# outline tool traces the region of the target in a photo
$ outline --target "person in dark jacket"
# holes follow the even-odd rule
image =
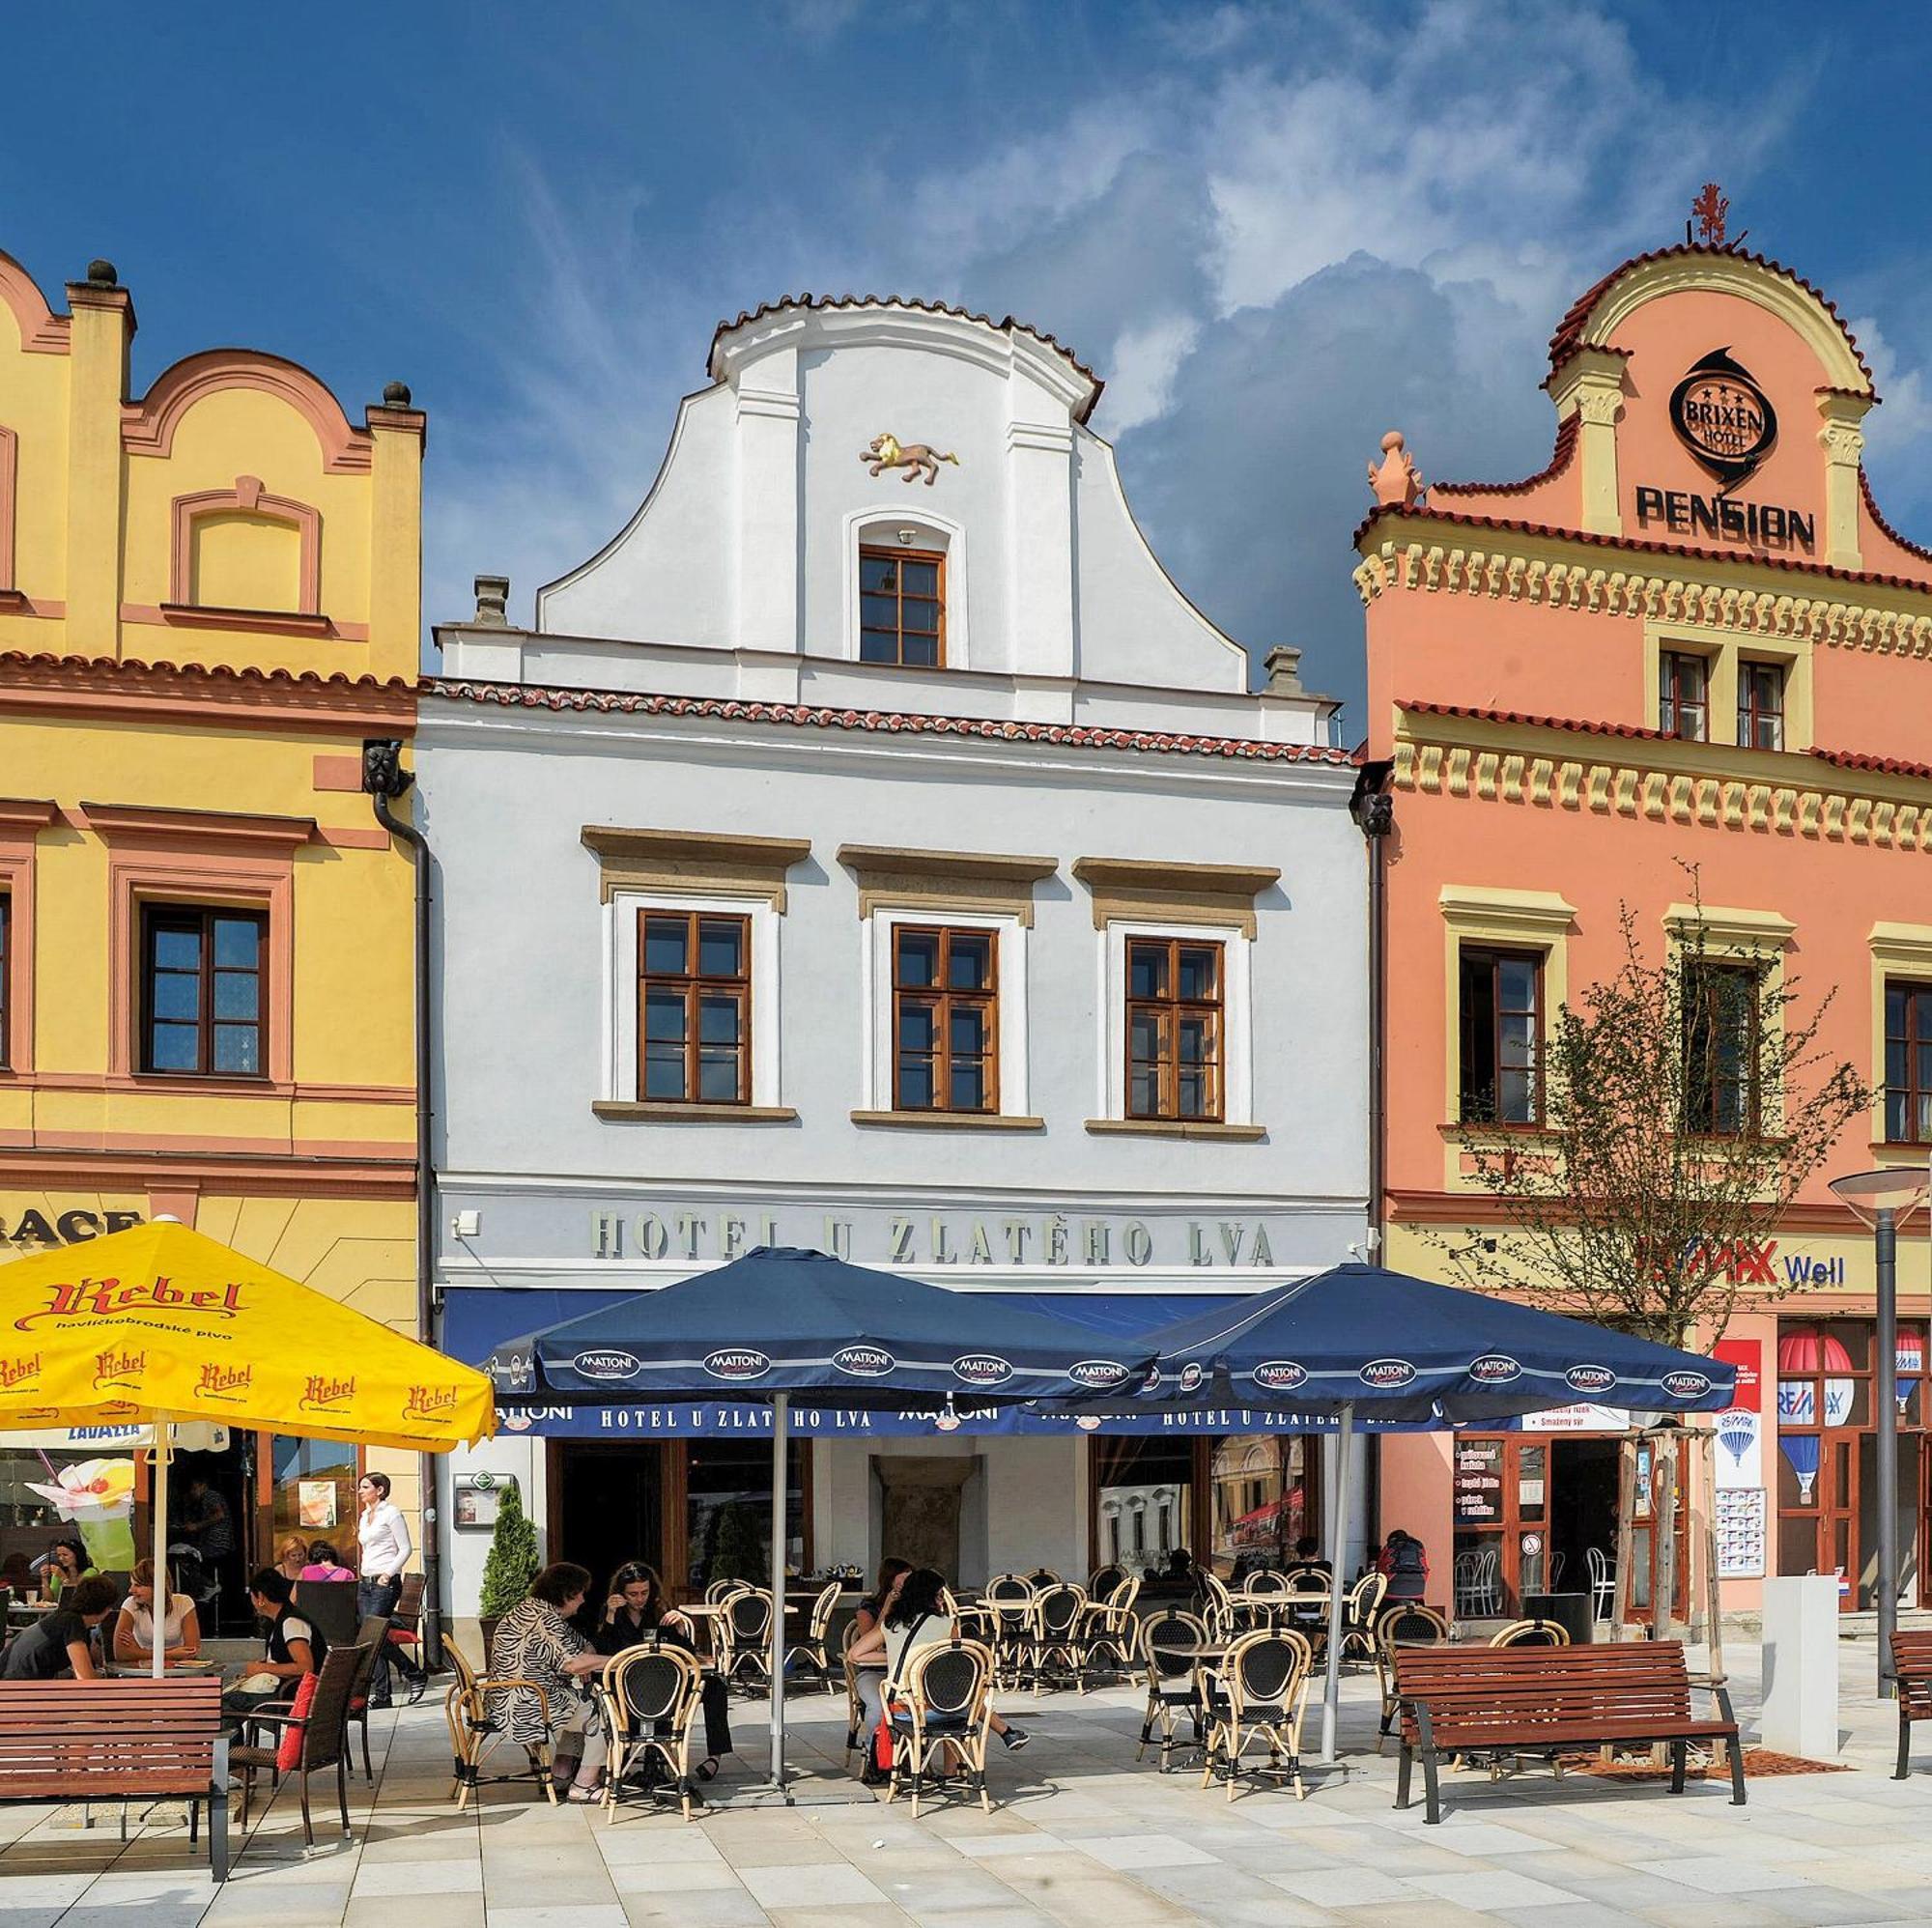
[[[619,1568],[611,1579],[603,1613],[592,1634],[596,1651],[610,1657],[653,1640],[696,1655],[692,1621],[666,1602],[659,1574],[647,1563],[633,1560]],[[700,1689],[707,1754],[696,1770],[700,1779],[708,1782],[718,1774],[722,1756],[734,1750],[728,1723],[728,1696],[725,1682],[714,1673],[707,1675]]]
[[[1390,1600],[1422,1600],[1426,1595],[1429,1566],[1424,1544],[1399,1527],[1388,1534],[1376,1568],[1388,1577],[1386,1598]]]

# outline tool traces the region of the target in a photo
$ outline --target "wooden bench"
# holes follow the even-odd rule
[[[1564,1647],[1464,1648],[1449,1646],[1398,1646],[1393,1650],[1402,1742],[1396,1807],[1408,1807],[1412,1760],[1420,1754],[1425,1777],[1427,1824],[1439,1823],[1438,1762],[1443,1754],[1558,1756],[1564,1750],[1593,1746],[1667,1744],[1671,1751],[1671,1793],[1683,1792],[1690,1742],[1727,1742],[1733,1805],[1747,1802],[1738,1729],[1725,1689],[1713,1687],[1722,1719],[1693,1719],[1684,1648],[1678,1643],[1632,1643]]]
[[[1890,1637],[1890,1678],[1896,1683],[1899,1722],[1897,1759],[1894,1779],[1908,1778],[1911,1724],[1917,1720],[1932,1719],[1932,1631],[1894,1630]]]
[[[190,1803],[189,1851],[197,1845],[201,1805],[208,1806],[210,1865],[215,1884],[228,1879],[227,1739],[221,1735],[220,1679],[13,1682],[0,1685],[0,1801],[20,1802],[123,1801],[138,1800],[185,1800]]]

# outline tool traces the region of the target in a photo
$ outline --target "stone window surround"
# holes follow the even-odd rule
[[[83,803],[78,808],[87,827],[106,843],[108,856],[108,1085],[110,1089],[170,1089],[294,1096],[293,1022],[295,959],[294,879],[296,852],[318,836],[313,819]],[[262,979],[266,1028],[264,1075],[247,1077],[142,1071],[139,1048],[142,906],[156,903],[254,910],[267,914],[268,941]]]
[[[810,839],[587,824],[580,833],[583,845],[598,859],[604,933],[604,1021],[594,1115],[609,1122],[785,1123],[796,1121],[796,1110],[781,1103],[780,921],[787,909],[787,871],[810,855]],[[637,1022],[639,912],[652,909],[707,910],[746,916],[751,927],[752,1097],[750,1104],[642,1101],[639,1094]]]
[[[873,926],[862,952],[861,1106],[851,1113],[854,1123],[926,1128],[1040,1130],[1045,1121],[1028,1109],[1030,1088],[1027,1043],[1028,974],[1026,934],[1034,923],[1034,886],[1058,871],[1058,858],[1032,855],[847,844],[839,847],[837,861],[856,878],[859,918]],[[997,970],[1000,1114],[897,1110],[892,1106],[892,935],[897,923],[937,923],[994,931],[999,949]]]
[[[35,859],[37,834],[58,819],[57,807],[49,800],[0,799],[0,893],[10,900],[6,966],[11,977],[3,1006],[9,1035],[0,1038],[0,1080],[33,1070],[35,1042],[34,1001]]]
[[[1267,1128],[1253,1116],[1253,1050],[1252,953],[1258,928],[1255,899],[1281,880],[1278,867],[1160,860],[1087,857],[1074,862],[1072,874],[1088,888],[1098,942],[1096,1114],[1085,1122],[1090,1133],[1237,1141],[1262,1139]],[[1126,939],[1133,934],[1192,937],[1223,946],[1222,1117],[1217,1120],[1129,1119],[1126,1106]]]
[[[1555,1017],[1567,998],[1567,939],[1575,924],[1577,909],[1555,893],[1444,884],[1438,892],[1438,910],[1444,925],[1444,1079],[1442,1119],[1451,1137],[1461,1136],[1461,1082],[1460,962],[1463,947],[1534,953],[1542,959],[1539,1052],[1546,1052]],[[1447,1147],[1448,1177],[1452,1189],[1460,1177],[1461,1151],[1453,1142]],[[1535,1126],[1485,1125],[1480,1131],[1536,1130]]]
[[[1814,745],[1812,688],[1813,646],[1807,638],[1744,634],[1692,622],[1645,621],[1643,725],[1651,730],[1660,727],[1661,666],[1666,652],[1699,656],[1707,662],[1707,733],[1703,741],[1711,745],[1738,747],[1737,701],[1741,661],[1776,664],[1784,670],[1783,751],[1804,751]]]
[[[1886,1136],[1886,985],[1889,978],[1932,983],[1932,925],[1880,921],[1869,931],[1871,1024],[1874,1104],[1871,1144],[1876,1162],[1922,1167],[1927,1156],[1924,1145],[1889,1141]]]

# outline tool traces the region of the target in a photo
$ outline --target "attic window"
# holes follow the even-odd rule
[[[936,551],[862,545],[859,553],[860,582],[860,660],[866,663],[932,667],[945,666],[945,554]]]

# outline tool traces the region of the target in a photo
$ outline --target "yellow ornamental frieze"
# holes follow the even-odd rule
[[[1809,785],[1766,783],[1690,775],[1579,757],[1560,758],[1427,743],[1405,737],[1394,746],[1392,784],[1399,791],[1448,796],[1536,808],[1563,808],[1755,835],[1781,835],[1916,852],[1932,849],[1932,811],[1923,807]]]
[[[1670,623],[1692,623],[1725,633],[1810,641],[1827,646],[1921,658],[1932,654],[1932,614],[1698,580],[1458,546],[1390,540],[1370,553],[1352,574],[1364,606],[1392,591],[1410,590],[1439,595],[1460,595]]]

